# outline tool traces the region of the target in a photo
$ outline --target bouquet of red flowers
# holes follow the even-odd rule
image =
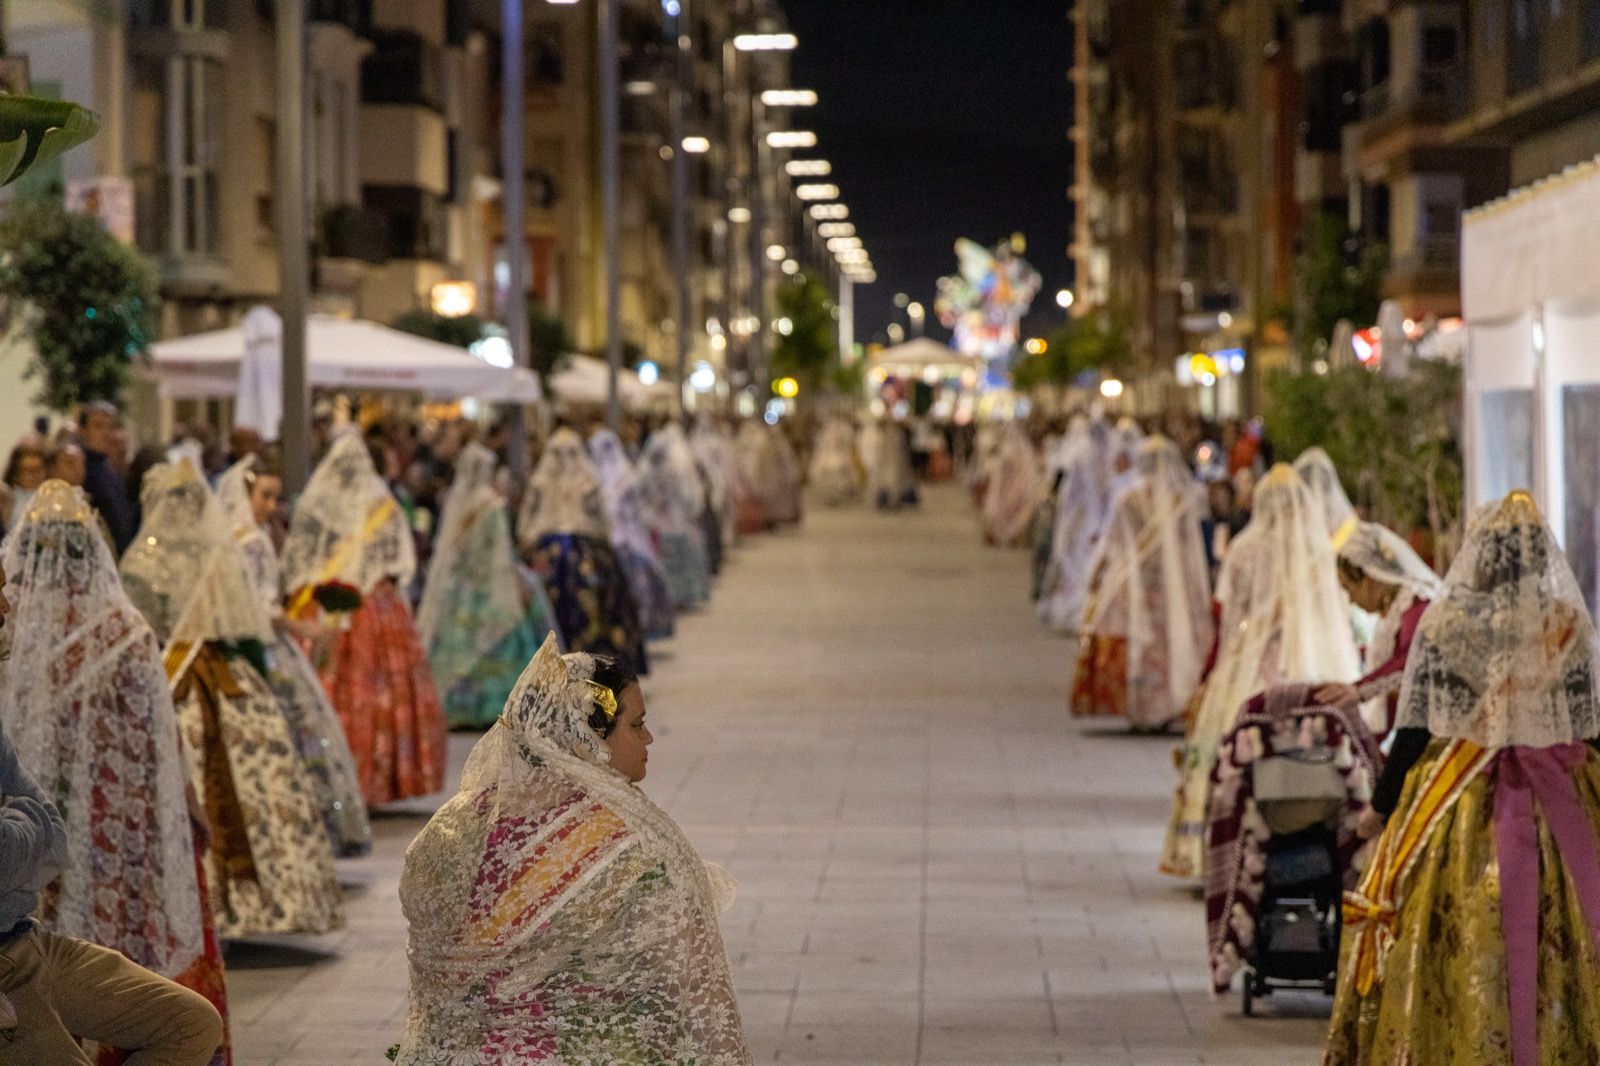
[[[313,599],[323,611],[334,614],[351,613],[358,609],[362,602],[362,595],[359,589],[352,585],[338,580],[317,585],[313,591]]]

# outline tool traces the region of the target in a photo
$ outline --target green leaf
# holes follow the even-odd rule
[[[71,148],[86,141],[99,130],[99,117],[94,113],[72,102],[33,97],[0,95],[0,142],[22,141],[22,154],[5,173],[4,183],[12,182],[33,167],[50,162]]]

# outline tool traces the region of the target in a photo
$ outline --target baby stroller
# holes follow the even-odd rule
[[[1295,683],[1270,689],[1247,702],[1234,729],[1223,738],[1212,780],[1206,880],[1207,922],[1214,992],[1226,993],[1234,973],[1243,967],[1243,1014],[1251,1016],[1257,999],[1285,987],[1319,988],[1331,995],[1336,983],[1342,892],[1354,882],[1353,860],[1362,843],[1355,831],[1356,820],[1370,796],[1380,757],[1376,743],[1355,708],[1316,705],[1311,698],[1316,686]]]

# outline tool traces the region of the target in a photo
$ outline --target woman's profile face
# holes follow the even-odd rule
[[[610,751],[610,766],[636,784],[646,777],[649,746],[654,740],[645,722],[646,709],[641,687],[636,683],[627,687],[619,696],[616,726],[605,739]]]
[[[257,525],[264,526],[276,511],[281,498],[282,481],[273,475],[258,475],[251,490],[250,499],[252,514]]]
[[[15,472],[15,487],[27,491],[37,490],[46,478],[46,465],[43,456],[29,453],[19,458]]]
[[[1382,614],[1392,602],[1393,587],[1364,574],[1356,581],[1341,565],[1338,569],[1338,577],[1341,585],[1354,605],[1369,614]]]

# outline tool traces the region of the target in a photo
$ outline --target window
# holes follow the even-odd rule
[[[1458,36],[1455,26],[1430,25],[1424,27],[1422,37],[1422,61],[1425,67],[1453,66],[1458,58]]]
[[[264,238],[275,234],[275,212],[276,124],[273,119],[257,115],[255,122],[256,156],[261,166],[257,178],[256,215],[258,234]]]

